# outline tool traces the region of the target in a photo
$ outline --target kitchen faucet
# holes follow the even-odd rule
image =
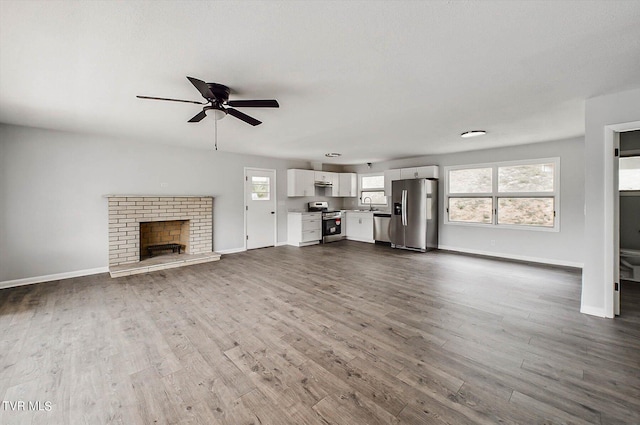
[[[368,200],[369,198],[369,203],[370,211],[373,211],[372,205],[372,201],[371,197],[370,197],[366,196],[368,197],[363,198],[363,203],[365,203],[367,198]]]

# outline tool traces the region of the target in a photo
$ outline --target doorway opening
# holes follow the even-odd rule
[[[622,291],[622,286],[633,285],[640,285],[640,130],[620,132],[616,142],[619,150],[616,158],[615,177],[617,177],[617,196],[615,202],[617,222],[615,228],[617,235],[615,266],[618,285],[617,291],[614,295],[614,314],[620,315],[620,299]]]

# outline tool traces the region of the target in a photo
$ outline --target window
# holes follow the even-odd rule
[[[360,198],[359,202],[361,206],[365,205],[368,206],[370,205],[387,206],[387,198],[384,193],[384,174],[380,173],[374,174],[363,174],[359,176],[360,180]]]
[[[252,201],[266,201],[270,200],[270,178],[266,177],[252,176],[251,179],[252,190],[251,191]]]
[[[476,225],[544,229],[557,231],[559,221],[556,209],[559,204],[559,158],[476,165],[445,168],[445,224],[471,224]]]

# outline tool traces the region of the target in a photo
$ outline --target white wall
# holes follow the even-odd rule
[[[606,146],[605,127],[620,124],[640,121],[640,90],[633,90],[589,99],[586,101],[585,154],[585,204],[586,210],[585,233],[585,247],[582,289],[581,312],[602,316],[613,317],[613,311],[613,243],[609,243],[613,232],[613,220],[612,193],[618,189],[613,187],[613,150],[611,146]]]
[[[370,170],[366,165],[349,167],[348,170],[362,173],[422,165],[439,165],[441,174],[445,166],[554,157],[560,157],[560,232],[549,232],[525,230],[503,229],[492,227],[463,226],[439,223],[439,246],[445,249],[499,256],[510,258],[581,267],[583,263],[584,219],[584,144],[581,138],[574,139],[460,153],[419,157],[373,164]],[[440,201],[439,212],[444,215],[444,179],[441,177],[439,187]],[[483,139],[478,139],[480,146]]]
[[[307,198],[286,198],[286,168],[308,168],[308,162],[232,154],[214,150],[198,150],[131,141],[6,125],[0,125],[0,163],[2,180],[0,187],[0,282],[27,278],[103,268],[108,266],[107,202],[103,195],[110,194],[214,195],[214,251],[242,249],[244,245],[243,181],[245,167],[277,169],[278,242],[286,242],[287,209],[303,208]]]

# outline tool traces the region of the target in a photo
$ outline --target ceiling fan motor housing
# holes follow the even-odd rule
[[[215,99],[206,99],[214,103],[217,102],[221,105],[227,102],[229,98],[230,91],[229,87],[221,84],[215,83],[206,83],[212,93],[215,97]]]

